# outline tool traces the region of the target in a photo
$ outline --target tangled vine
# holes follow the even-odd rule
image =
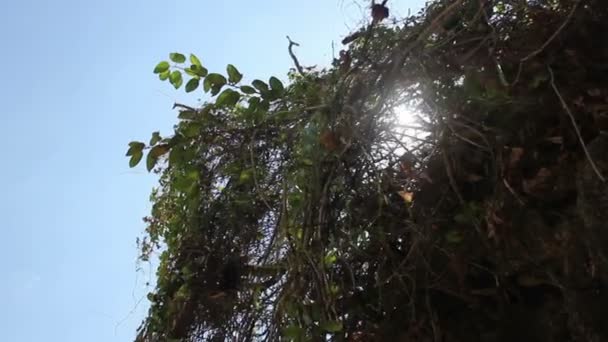
[[[176,103],[179,120],[171,137],[154,132],[149,143],[131,141],[127,154],[133,167],[146,156],[146,167],[160,175],[159,185],[152,193],[152,214],[146,218],[146,236],[139,241],[142,261],[160,252],[156,289],[147,296],[152,305],[138,332],[137,341],[327,341],[597,341],[608,340],[608,329],[603,322],[608,306],[607,272],[608,226],[608,136],[603,133],[608,120],[608,8],[602,0],[457,0],[430,2],[421,13],[391,25],[375,23],[347,37],[339,58],[327,69],[306,68],[298,62],[290,39],[289,51],[296,64],[286,85],[275,77],[245,84],[239,69],[229,64],[225,74],[210,73],[196,56],[173,53],[153,71],[176,87],[191,92],[202,88],[211,98],[199,109]],[[416,124],[400,123],[398,112],[405,110],[418,116]]]

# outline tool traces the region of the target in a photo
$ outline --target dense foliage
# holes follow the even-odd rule
[[[151,310],[139,330],[137,341],[272,341],[276,340],[421,341],[608,341],[608,330],[603,322],[608,306],[606,266],[608,199],[604,177],[608,176],[608,137],[602,134],[608,109],[608,10],[603,0],[458,0],[431,2],[419,15],[391,24],[373,24],[345,39],[347,46],[329,69],[302,68],[297,60],[286,85],[276,77],[245,83],[239,69],[229,64],[224,73],[210,73],[196,56],[173,53],[153,70],[162,79],[189,92],[202,90],[211,96],[200,109],[176,103],[179,120],[171,137],[153,133],[149,143],[131,142],[127,154],[133,167],[145,158],[146,167],[160,174],[160,184],[152,193],[153,208],[140,244],[142,261],[160,251],[156,290],[149,295]],[[419,115],[417,125],[405,125],[397,119],[403,109]]]

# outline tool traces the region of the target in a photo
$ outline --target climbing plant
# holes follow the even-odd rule
[[[606,286],[604,207],[607,139],[602,135],[608,103],[608,47],[600,37],[606,32],[608,12],[600,0],[483,0],[432,1],[417,15],[386,24],[387,3],[376,4],[373,22],[345,38],[344,48],[328,69],[302,67],[289,42],[289,52],[295,63],[285,82],[276,77],[248,82],[238,68],[229,64],[223,72],[210,72],[198,57],[175,52],[155,66],[154,73],[177,89],[207,93],[207,101],[198,108],[176,103],[177,122],[170,137],[153,132],[149,142],[131,141],[127,153],[131,168],[145,160],[146,169],[159,174],[159,185],[152,192],[153,205],[144,237],[139,241],[141,261],[160,253],[156,287],[148,296],[151,307],[138,332],[137,341],[411,340],[420,341],[555,341],[608,338],[605,328],[597,318],[605,314]],[[412,124],[398,121],[406,109],[419,120]]]

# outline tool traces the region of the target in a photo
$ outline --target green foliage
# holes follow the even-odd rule
[[[185,62],[186,61],[186,57],[183,54],[174,52],[176,53],[171,53],[170,56],[171,61],[175,62],[180,64]]]
[[[233,107],[237,104],[240,99],[241,95],[237,92],[231,89],[226,89],[217,97],[216,102],[216,106],[221,107]]]
[[[218,94],[221,90],[223,86],[227,84],[227,80],[223,75],[216,73],[211,73],[206,76],[203,86],[204,86],[204,91],[207,92],[211,91],[211,95],[214,96]]]
[[[160,74],[168,70],[170,66],[168,62],[166,61],[162,61],[158,63],[154,69],[154,73]]]
[[[170,83],[176,88],[174,89],[179,89],[183,83],[182,73],[178,70],[174,70],[169,76]]]
[[[240,90],[245,94],[254,94],[256,93],[256,89],[250,86],[244,85],[240,87]]]
[[[252,82],[253,87],[262,93],[267,93],[269,90],[269,88],[267,84],[260,80],[257,79],[253,81]]]
[[[145,148],[145,144],[141,142],[137,142],[136,141],[129,143],[129,148],[126,154],[126,156],[130,156],[131,157],[129,163],[129,165],[131,168],[136,166],[140,161],[143,157],[143,149]]]
[[[191,92],[197,89],[199,85],[199,79],[197,78],[191,78],[187,83],[185,87],[186,92]]]
[[[600,61],[608,58],[603,47],[579,43],[608,23],[606,7],[592,1],[569,19],[568,14],[576,2],[559,5],[542,0],[535,4],[492,1],[482,8],[479,1],[465,0],[455,7],[446,1],[431,2],[421,15],[408,18],[403,26],[377,25],[362,29],[330,69],[303,68],[289,73],[285,83],[275,76],[242,85],[243,74],[229,63],[224,74],[208,72],[197,56],[174,53],[153,68],[158,77],[189,93],[201,88],[211,95],[199,109],[178,105],[177,123],[168,137],[154,131],[148,145],[134,140],[128,146],[129,167],[137,166],[146,151],[146,170],[160,174],[144,236],[139,242],[141,261],[160,253],[156,288],[148,297],[152,305],[138,335],[138,341],[257,340],[351,340],[438,339],[437,331],[457,341],[475,341],[490,336],[499,340],[541,340],[508,337],[502,326],[511,298],[520,299],[517,279],[525,279],[519,272],[546,267],[539,272],[556,277],[560,286],[547,286],[565,295],[577,281],[557,266],[572,258],[578,265],[596,251],[578,250],[594,237],[580,229],[581,241],[560,222],[543,232],[544,221],[558,222],[575,211],[573,164],[589,164],[579,156],[578,137],[563,128],[564,107],[554,89],[564,89],[561,95],[589,140],[598,132],[591,122],[599,115],[585,106],[588,102],[601,112],[606,88]],[[565,327],[551,312],[564,316],[562,295],[550,295],[550,302],[533,308],[543,330],[557,336],[573,336],[553,330]],[[394,114],[406,108],[420,115],[423,129],[402,128]],[[532,228],[527,217],[514,221],[527,202],[543,213]],[[580,27],[585,34],[565,33],[569,27]],[[581,269],[576,277],[594,280]],[[543,53],[529,54],[540,46]],[[594,18],[592,25],[580,18]],[[561,25],[575,19],[576,25]]]
[[[230,64],[227,67],[227,73],[229,77],[228,79],[230,83],[235,84],[240,82],[243,76],[234,65]]]
[[[149,143],[150,146],[152,146],[159,142],[162,138],[159,132],[153,132],[152,135],[151,139]]]

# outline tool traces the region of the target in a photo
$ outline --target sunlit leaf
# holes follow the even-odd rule
[[[198,58],[198,57],[193,54],[190,54],[189,59],[192,64],[198,66],[198,67],[202,67],[201,61]]]
[[[414,193],[412,192],[403,191],[399,191],[398,193],[403,199],[406,203],[411,203],[413,200]]]
[[[166,61],[162,61],[158,63],[154,69],[154,73],[159,74],[164,72],[168,70],[170,66],[168,62]]]
[[[186,57],[183,54],[175,52],[174,53],[170,53],[170,60],[176,63],[183,63],[186,61]]]
[[[162,81],[164,81],[168,79],[170,75],[170,69],[169,71],[168,69],[164,71],[159,74],[159,79]]]
[[[172,85],[177,89],[182,85],[183,81],[182,75],[180,71],[176,70],[170,74],[169,79]]]

